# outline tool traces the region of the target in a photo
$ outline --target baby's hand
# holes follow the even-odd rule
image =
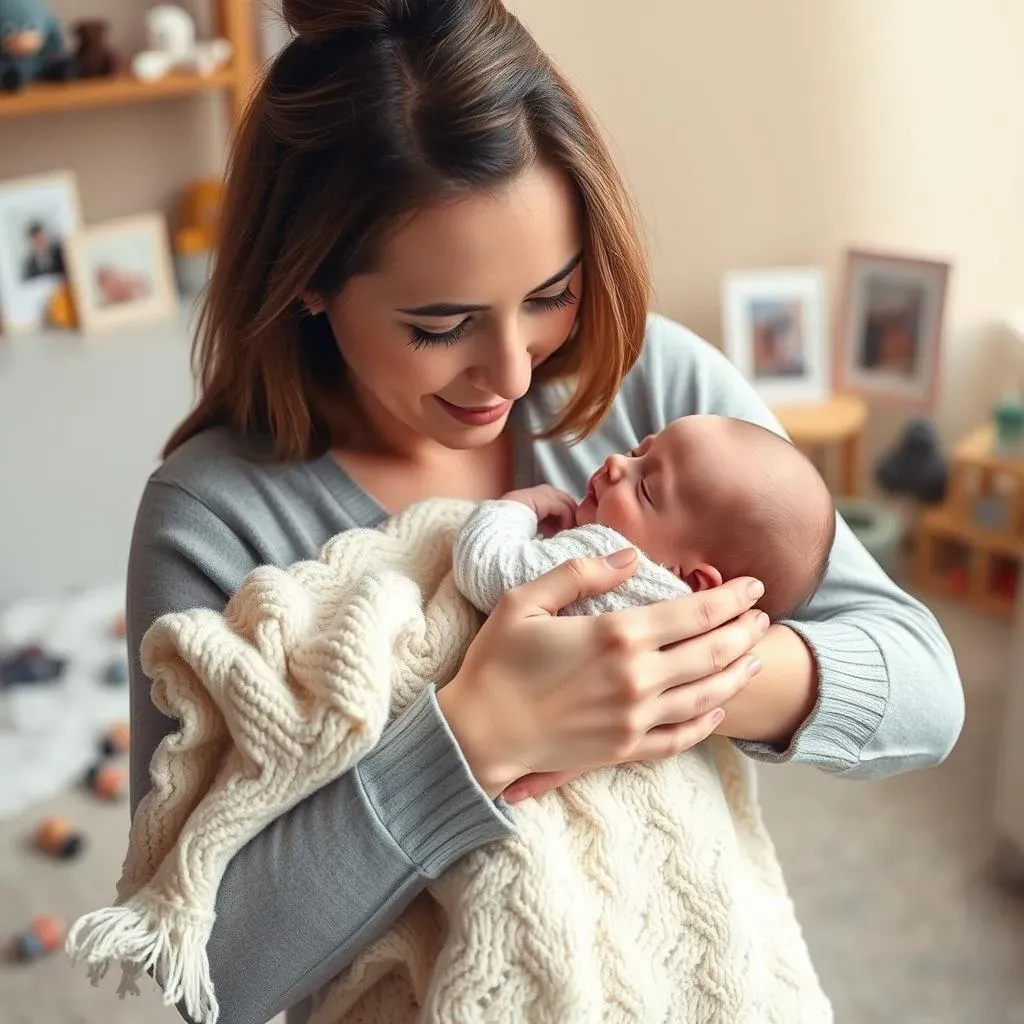
[[[533,510],[537,517],[540,531],[546,537],[560,530],[570,528],[576,525],[577,503],[567,494],[550,485],[544,484],[533,487],[507,493],[502,500],[515,501],[525,505]]]

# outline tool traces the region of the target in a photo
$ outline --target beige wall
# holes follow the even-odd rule
[[[585,92],[611,137],[646,218],[655,264],[659,307],[715,341],[720,339],[719,279],[729,268],[811,263],[823,266],[835,285],[846,244],[945,255],[953,260],[942,424],[953,435],[982,415],[1005,375],[991,352],[1005,340],[993,324],[1010,309],[1024,306],[1024,4],[1006,0],[799,0],[513,0],[514,7]],[[135,107],[0,122],[0,178],[70,165],[79,172],[85,216],[90,221],[172,204],[183,180],[221,168],[225,122],[220,97],[202,97]],[[65,22],[89,14],[109,17],[114,45],[129,53],[141,44],[141,0],[53,0]],[[200,0],[186,4],[202,19],[206,5]],[[882,415],[883,436],[892,419]]]
[[[717,342],[720,338],[719,276],[729,268],[801,264],[819,264],[836,284],[843,250],[848,244],[946,256],[956,264],[950,290],[942,427],[953,436],[985,415],[1003,366],[995,352],[1005,339],[992,324],[1012,308],[1024,310],[1024,4],[1006,0],[773,0],[517,0],[512,5],[583,90],[612,138],[650,230],[660,308]],[[876,445],[890,437],[895,417],[876,418]]]

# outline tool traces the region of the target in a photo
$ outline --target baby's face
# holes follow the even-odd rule
[[[578,507],[577,522],[584,525],[597,523],[612,528],[641,549],[651,558],[678,571],[685,552],[687,514],[685,496],[687,448],[680,429],[674,422],[658,434],[648,436],[631,453],[610,455],[590,479],[586,496]]]

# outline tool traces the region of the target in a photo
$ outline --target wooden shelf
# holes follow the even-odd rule
[[[62,111],[108,106],[126,105],[237,88],[235,71],[230,67],[208,76],[173,74],[155,82],[143,82],[126,73],[108,78],[89,79],[64,83],[42,83],[34,84],[17,93],[0,94],[0,118],[13,118]]]
[[[983,550],[1009,558],[1024,560],[1024,540],[1009,533],[987,529],[968,520],[961,519],[945,507],[941,507],[924,512],[917,529],[923,530],[931,534],[960,542],[971,548]]]

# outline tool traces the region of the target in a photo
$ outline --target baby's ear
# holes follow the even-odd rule
[[[714,567],[705,563],[700,563],[682,578],[691,588],[694,592],[698,592],[711,589],[722,585],[723,579],[721,573]]]

